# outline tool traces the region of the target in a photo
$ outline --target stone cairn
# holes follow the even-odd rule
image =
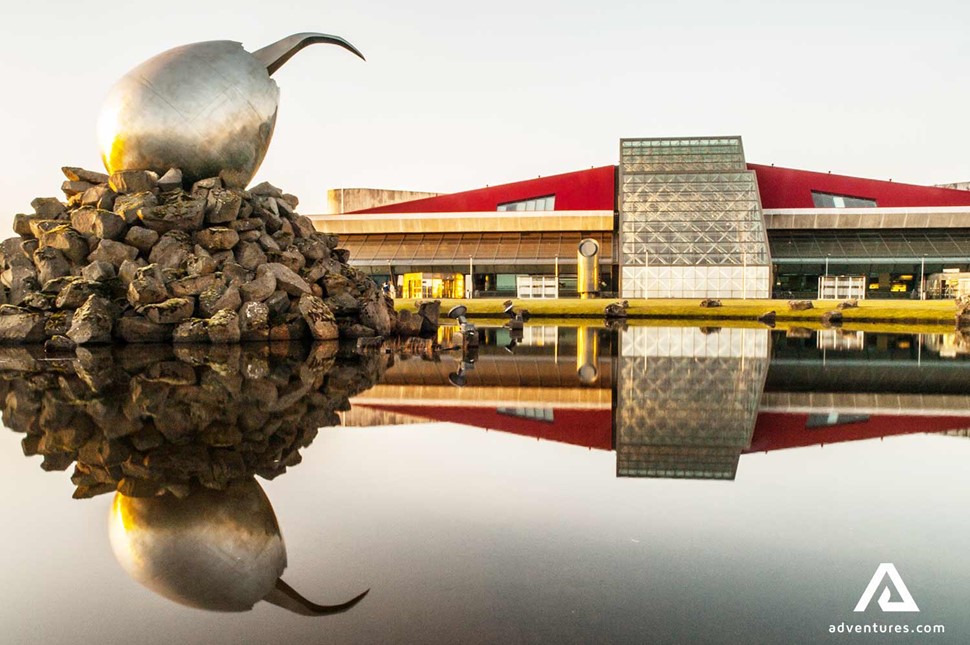
[[[337,412],[351,409],[348,398],[374,385],[394,358],[386,355],[339,355],[337,342],[308,345],[301,343],[270,343],[235,345],[168,345],[77,348],[75,357],[47,359],[41,346],[0,347],[0,392],[4,426],[23,435],[22,446],[26,456],[43,455],[42,469],[59,472],[74,466],[75,499],[117,491],[129,497],[147,497],[171,494],[181,498],[202,487],[221,491],[232,483],[258,475],[270,480],[301,461],[300,449],[309,446],[321,427],[340,425]]]
[[[77,168],[64,168],[66,204],[55,198],[36,198],[32,203],[35,213],[15,215],[15,236],[0,243],[0,330],[0,342],[48,342],[53,349],[112,342],[192,342],[233,343],[241,341],[416,336],[437,323],[411,313],[395,313],[392,302],[366,275],[348,265],[348,251],[337,248],[338,237],[317,231],[309,218],[296,214],[298,199],[265,182],[246,190],[224,188],[219,177],[198,181],[186,190],[180,170],[172,169],[160,177],[149,171],[121,171],[110,176]]]

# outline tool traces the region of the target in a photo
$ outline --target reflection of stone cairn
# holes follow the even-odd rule
[[[246,340],[313,338],[320,340],[414,334],[421,325],[400,325],[392,303],[365,274],[348,266],[348,252],[337,248],[337,237],[316,231],[310,219],[295,212],[298,200],[265,182],[246,191],[224,188],[219,178],[199,180],[186,191],[177,169],[159,176],[149,171],[124,171],[109,175],[65,167],[67,204],[51,197],[33,200],[34,214],[15,216],[14,229],[19,236],[0,243],[0,300],[9,304],[0,308],[0,342],[40,342],[56,336],[55,346],[102,343],[117,339],[129,342],[236,342]]]
[[[65,470],[76,462],[72,480],[77,487],[74,497],[83,498],[117,490],[127,496],[142,497],[171,493],[182,498],[196,485],[222,490],[231,482],[249,479],[255,474],[271,479],[302,460],[298,450],[311,444],[319,427],[339,425],[338,411],[350,409],[348,398],[374,385],[387,366],[388,356],[353,356],[335,361],[336,343],[320,344],[309,350],[298,344],[272,344],[221,346],[194,345],[79,349],[76,359],[39,360],[27,348],[0,348],[0,391],[5,426],[26,435],[22,441],[25,455],[44,455],[44,470]]]

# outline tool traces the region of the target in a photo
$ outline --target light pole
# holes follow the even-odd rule
[[[645,255],[643,293],[644,299],[649,298],[649,250],[645,250]]]
[[[823,285],[819,290],[819,298],[822,299],[827,293],[829,285],[827,279],[829,275],[829,259],[831,255],[827,254],[825,260],[825,272],[824,276]]]
[[[746,255],[746,251],[742,249],[742,299],[746,301],[747,285],[747,272]]]
[[[555,287],[555,298],[559,298],[559,259],[557,254],[555,257],[554,275]]]
[[[925,300],[925,263],[925,254],[921,259],[920,289],[920,300]]]

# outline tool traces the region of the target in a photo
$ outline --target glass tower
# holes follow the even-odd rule
[[[770,254],[755,173],[747,169],[740,137],[714,137],[710,138],[642,139],[622,139],[620,144],[619,197],[620,290],[622,297],[687,298],[768,298],[770,291]]]

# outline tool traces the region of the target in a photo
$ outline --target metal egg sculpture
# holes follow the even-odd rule
[[[174,48],[157,55],[134,68],[119,80],[109,92],[101,111],[98,123],[98,139],[103,162],[109,173],[124,170],[152,170],[160,175],[171,168],[181,168],[185,182],[219,176],[227,187],[244,188],[251,181],[265,156],[274,130],[280,89],[270,76],[296,53],[308,45],[318,43],[336,44],[364,59],[355,47],[340,37],[316,33],[298,33],[251,53],[245,51],[240,43],[229,41],[208,41]]]
[[[301,596],[280,578],[287,563],[285,546],[271,505],[261,487],[253,480],[232,483],[225,491],[199,490],[182,500],[171,496],[136,498],[116,494],[109,521],[110,541],[117,560],[131,577],[150,590],[179,604],[211,611],[234,612],[247,611],[262,600],[302,615],[317,616],[343,612],[357,604],[368,591],[338,605],[317,605]]]

